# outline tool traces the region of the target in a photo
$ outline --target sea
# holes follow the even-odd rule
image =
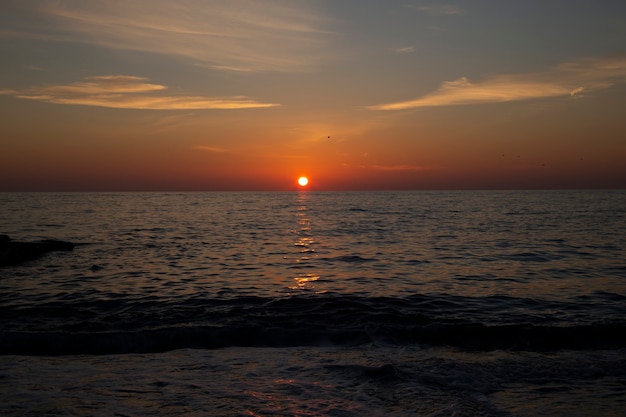
[[[0,193],[0,232],[19,242],[54,238],[75,243],[74,250],[53,252],[24,264],[0,268],[0,416],[342,416],[624,416],[626,408],[626,190],[568,191],[238,192]]]

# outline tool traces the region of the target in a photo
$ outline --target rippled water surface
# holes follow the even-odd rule
[[[362,415],[363,410],[401,415],[542,415],[574,415],[578,412],[606,415],[626,404],[624,350],[626,346],[626,191],[503,192],[245,193],[144,193],[0,194],[0,231],[15,240],[62,239],[77,244],[72,252],[54,252],[24,265],[0,268],[0,362],[3,414],[20,415],[29,410],[36,415],[65,403],[78,414],[92,414],[95,408],[120,413],[152,415],[154,406],[125,400],[110,384],[131,389],[124,380],[131,373],[141,380],[141,397],[168,393],[189,400],[178,405],[162,403],[162,415],[212,411],[212,415]],[[202,379],[194,372],[157,369],[160,359],[192,371],[203,360],[223,382]],[[54,368],[66,370],[70,378],[56,381],[75,396],[49,395],[38,388],[54,386],[50,371]],[[106,380],[84,370],[110,366],[119,371]],[[117,354],[112,362],[97,359],[108,352]],[[349,403],[328,395],[338,389]],[[157,372],[166,372],[171,378],[164,382]],[[87,387],[82,391],[73,385],[77,380]],[[199,395],[211,396],[201,406]],[[260,351],[268,362],[258,362]],[[449,379],[435,376],[448,371]],[[90,404],[81,413],[78,404]],[[417,395],[423,402],[408,401]]]
[[[21,269],[3,272],[3,283],[26,292],[20,276],[45,277],[36,287],[49,284],[48,294],[63,293],[65,286],[90,292],[92,296],[105,297],[117,294],[142,296],[155,292],[160,297],[180,297],[202,293],[214,297],[249,295],[269,297],[330,292],[371,296],[400,296],[441,293],[479,297],[499,294],[560,300],[624,288],[626,244],[626,192],[588,192],[324,193],[268,193],[10,194],[0,195],[4,217],[0,222],[1,231],[16,240],[51,238],[69,240],[80,245],[73,253],[54,255]]]

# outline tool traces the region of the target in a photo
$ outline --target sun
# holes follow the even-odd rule
[[[308,178],[304,176],[300,176],[297,181],[300,186],[302,187],[306,186],[309,182]]]

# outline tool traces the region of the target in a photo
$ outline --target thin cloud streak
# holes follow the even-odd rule
[[[156,84],[144,83],[146,79],[141,77],[120,75],[113,75],[109,76],[100,76],[86,77],[84,82],[78,82],[67,85],[52,86],[40,88],[39,91],[52,94],[77,94],[84,95],[88,94],[135,93],[143,93],[164,90],[168,87]]]
[[[382,171],[426,171],[431,170],[434,168],[424,166],[410,165],[372,165],[371,168]]]
[[[196,145],[198,146],[194,146],[194,149],[213,153],[223,153],[228,152],[228,150],[224,148],[215,147],[200,145]]]
[[[584,88],[582,87],[578,87],[570,91],[570,96],[573,97],[577,95],[581,96],[580,95],[580,92],[581,94],[584,90]]]
[[[244,96],[220,97],[211,97],[180,95],[163,95],[162,92],[168,88],[163,85],[148,83],[146,78],[125,75],[90,76],[83,81],[70,84],[33,87],[23,90],[12,90],[8,89],[0,90],[1,95],[11,95],[17,98],[58,104],[91,106],[124,109],[170,110],[193,109],[242,109],[275,107],[280,105],[273,103],[263,103]],[[160,94],[145,94],[156,92]]]
[[[464,14],[463,10],[459,7],[454,5],[446,4],[444,5],[438,5],[416,6],[408,6],[411,8],[421,12],[425,12],[432,15],[455,15]]]
[[[626,83],[626,59],[586,60],[574,63],[563,64],[548,72],[543,73],[512,75],[498,75],[480,82],[472,82],[465,77],[452,81],[443,82],[439,89],[434,92],[412,100],[381,104],[366,107],[372,110],[401,110],[425,107],[431,107],[505,102],[557,97],[575,97],[583,91],[587,92],[610,87],[616,83]]]
[[[7,37],[37,38],[60,42],[84,43],[115,49],[139,51],[188,58],[198,64],[215,69],[229,71],[300,71],[308,69],[320,60],[321,51],[327,34],[322,28],[325,20],[316,10],[314,2],[285,2],[274,0],[260,2],[249,0],[182,0],[174,2],[167,0],[139,0],[130,2],[96,1],[73,2],[60,0],[54,2],[34,1],[22,6],[25,10],[40,19],[39,24],[26,25],[15,23],[15,27],[3,29],[0,35]]]
[[[405,47],[401,47],[396,49],[395,52],[403,54],[409,54],[415,52],[415,47],[413,46],[407,46]]]

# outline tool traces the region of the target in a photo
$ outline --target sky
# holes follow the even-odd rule
[[[297,177],[308,176],[310,190],[412,190],[626,188],[626,2],[619,0],[529,0],[525,1],[471,0],[452,2],[405,0],[110,0],[3,0],[0,4],[0,191],[88,191],[297,190]]]

